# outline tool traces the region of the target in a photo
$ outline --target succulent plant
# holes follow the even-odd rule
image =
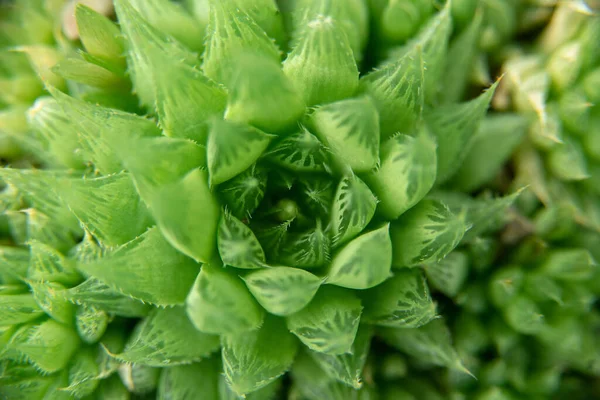
[[[598,243],[597,128],[595,106],[577,107],[597,100],[599,19],[533,2],[501,1],[275,0],[114,0],[115,19],[110,0],[66,4],[61,0],[16,0],[0,22],[0,180],[3,184],[0,259],[0,394],[7,399],[280,399],[521,398],[582,391],[588,376],[598,376],[598,313],[592,306],[600,289],[594,259]],[[548,25],[533,51],[518,43],[514,35]],[[562,17],[582,25],[578,31],[556,27]],[[574,72],[562,65],[575,51],[579,65]],[[503,80],[488,81],[503,63],[506,70]],[[506,162],[513,166],[515,179],[507,182]],[[498,112],[487,113],[493,98]],[[561,386],[562,372],[572,374]]]

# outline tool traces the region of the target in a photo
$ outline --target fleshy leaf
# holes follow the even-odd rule
[[[469,192],[492,180],[506,162],[516,147],[524,137],[529,121],[521,115],[513,114],[502,114],[483,119],[475,136],[472,144],[460,167],[452,179],[452,186],[462,191]]]
[[[381,139],[384,140],[400,132],[404,134],[413,134],[418,122],[422,116],[424,101],[424,67],[422,50],[418,46],[402,56],[396,61],[385,65],[361,78],[360,89],[371,96],[379,112],[380,117]]]
[[[303,127],[300,132],[292,134],[277,142],[265,153],[266,158],[270,161],[285,168],[298,172],[318,172],[328,170],[328,155],[325,147],[315,136]]]
[[[100,382],[94,378],[98,375],[98,367],[95,362],[95,357],[91,348],[85,348],[76,353],[69,368],[69,372],[68,387],[60,389],[77,398],[83,398],[89,396],[94,392]]]
[[[381,166],[374,172],[365,177],[366,182],[380,202],[377,210],[388,219],[393,220],[418,203],[431,189],[436,179],[437,158],[436,153],[436,145],[431,135],[424,131],[417,136],[397,135],[384,143],[381,150]]]
[[[0,277],[3,283],[17,283],[26,279],[28,269],[30,260],[29,251],[18,247],[0,246]]]
[[[508,325],[516,331],[523,334],[535,334],[540,332],[544,326],[544,317],[536,303],[526,296],[522,295],[517,295],[506,304],[503,310],[504,317]]]
[[[301,96],[283,72],[280,63],[269,58],[246,55],[237,59],[236,67],[228,95],[228,103],[225,118],[229,120],[248,123],[268,132],[280,132],[291,127],[303,114],[305,110],[305,105]]]
[[[162,186],[150,193],[146,202],[161,231],[170,244],[178,250],[199,262],[209,262],[216,251],[216,240],[218,224],[220,213],[219,204],[210,190],[208,184],[208,175],[206,171],[199,169],[195,169],[179,180]]]
[[[127,88],[128,82],[124,80],[119,76],[105,68],[78,58],[72,57],[61,61],[52,68],[53,72],[67,80],[98,88],[111,90],[114,89]]]
[[[357,331],[362,310],[361,301],[350,291],[336,287],[324,286],[317,293],[309,305],[298,312],[287,317],[287,325],[290,331],[296,335],[308,348],[315,351],[334,355],[347,353],[351,350]]]
[[[29,293],[25,293],[23,294],[0,294],[0,320],[2,325],[18,325],[36,319],[44,314],[44,311],[38,305],[33,296]]]
[[[120,400],[127,400],[130,398],[130,394],[120,379],[116,374],[110,377],[101,381],[100,382],[98,387],[96,393],[99,398],[107,399]]]
[[[455,104],[436,108],[427,114],[425,118],[432,133],[436,136],[438,145],[437,183],[442,183],[452,176],[459,168],[473,142],[475,132],[480,122],[485,115],[498,84],[497,81],[493,86],[475,99],[465,103]]]
[[[130,393],[141,395],[147,395],[152,392],[155,391],[158,385],[160,373],[162,369],[139,364],[121,364],[118,371],[122,381]]]
[[[450,297],[455,297],[458,293],[464,284],[468,274],[468,256],[463,252],[456,251],[451,253],[442,260],[435,262],[425,263],[424,268],[426,274],[429,281],[433,287],[446,295]]]
[[[312,357],[329,377],[357,389],[361,388],[362,385],[361,378],[364,366],[369,352],[370,344],[373,333],[372,327],[365,325],[361,325],[358,330],[350,353],[339,355],[332,355],[310,351],[309,353]]]
[[[315,133],[339,161],[350,166],[356,172],[366,172],[374,169],[379,162],[379,146],[380,142],[379,125],[379,115],[372,99],[366,95],[358,98],[343,100],[317,108],[311,116],[311,121],[315,128]]]
[[[437,319],[420,328],[409,329],[387,328],[381,330],[381,335],[384,340],[392,346],[422,362],[428,363],[439,366],[443,366],[470,374],[463,365],[456,351],[453,347],[451,341],[450,333],[445,323],[442,319]]]
[[[467,228],[464,215],[455,215],[442,203],[431,200],[424,200],[397,220],[391,226],[390,233],[393,246],[393,265],[399,267],[409,267],[428,262],[439,262],[457,246],[462,238]]]
[[[276,400],[276,397],[280,391],[282,384],[283,378],[281,377],[274,380],[270,383],[257,390],[242,397],[235,393],[233,389],[229,385],[225,376],[221,374],[218,380],[219,400],[239,400],[243,398],[247,400]]]
[[[97,260],[77,265],[79,269],[127,295],[152,304],[162,306],[182,304],[189,290],[198,271],[199,265],[171,247],[156,227],[147,230],[144,234],[109,253]]]
[[[560,280],[569,281],[583,281],[589,279],[595,272],[597,266],[589,251],[585,249],[556,249],[551,251],[547,258],[539,268],[541,272],[549,276]]]
[[[131,363],[159,367],[170,366],[195,362],[200,360],[218,349],[220,344],[218,336],[206,334],[197,330],[189,320],[183,307],[178,307],[173,308],[155,309],[140,323],[129,340],[123,352],[115,355],[117,359]],[[193,346],[187,345],[193,342]]]
[[[81,277],[75,269],[72,261],[53,248],[38,241],[33,240],[28,242],[30,249],[30,262],[27,274],[27,278],[31,281],[38,282],[49,281],[62,283],[68,285],[78,282]]]
[[[25,360],[35,366],[41,371],[48,373],[53,373],[64,369],[73,355],[80,345],[79,339],[75,331],[51,319],[49,319],[37,325],[23,325],[14,333],[9,341],[4,348],[0,357],[5,358],[21,360]]]
[[[568,138],[564,143],[553,148],[549,153],[547,159],[547,167],[549,172],[561,180],[566,181],[579,181],[589,178],[589,174],[585,155],[579,143]]]
[[[383,284],[364,293],[363,297],[364,307],[364,320],[371,323],[382,326],[401,328],[416,328],[426,324],[436,317],[436,307],[431,298],[424,276],[420,270],[412,269],[402,269],[395,272],[394,276]]]
[[[252,231],[249,227],[232,215],[225,213],[221,217],[218,233],[217,240],[220,257],[224,264],[237,268],[250,269],[260,268],[266,266],[266,261],[264,252],[260,244]]]
[[[86,343],[91,344],[98,342],[105,332],[110,319],[107,313],[104,311],[95,307],[86,305],[82,305],[77,308],[75,316],[75,325],[80,338]]]
[[[125,63],[123,56],[125,50],[123,40],[119,29],[110,19],[79,2],[75,9],[75,15],[79,32],[80,39],[88,53],[105,61],[124,67]]]
[[[103,310],[108,313],[130,318],[143,317],[148,313],[149,307],[140,301],[123,294],[104,283],[94,278],[89,278],[80,284],[69,289],[62,295],[71,302],[78,305],[85,305]],[[88,262],[92,260],[81,260],[81,262]]]
[[[287,37],[284,27],[279,4],[272,0],[253,0],[249,1],[243,0],[234,0],[238,7],[242,9],[264,30],[268,37],[272,38],[280,46],[285,44]],[[199,0],[202,1],[207,2],[207,0]]]
[[[343,247],[339,251],[333,258],[327,274],[326,283],[353,289],[367,289],[378,285],[389,278],[392,264],[392,244],[389,233],[389,223],[371,232],[364,233],[351,241]]]
[[[293,48],[283,65],[283,71],[290,79],[304,96],[305,101],[308,106],[332,102],[352,96],[358,87],[358,69],[347,37],[339,22],[330,16],[319,14],[314,15],[306,14],[296,28],[293,40]]]
[[[244,277],[244,281],[252,294],[262,307],[272,314],[280,316],[286,316],[298,312],[311,302],[323,280],[308,272],[297,268],[281,267],[274,267],[250,273]]]
[[[122,173],[94,179],[65,179],[61,181],[60,190],[60,196],[68,205],[70,209],[77,217],[85,229],[89,232],[105,247],[114,247],[126,243],[145,231],[150,226],[151,222],[146,206],[142,203],[128,174]]]
[[[210,181],[211,185],[219,184],[231,179],[253,165],[264,152],[273,136],[267,134],[251,126],[241,123],[231,122],[223,120],[213,120],[210,130],[207,147],[207,158]]]
[[[219,400],[218,390],[219,368],[216,357],[211,359],[205,359],[199,362],[186,365],[173,366],[164,369],[159,380],[157,400],[192,400],[201,398],[208,400]]]
[[[242,395],[256,391],[270,383],[289,369],[295,357],[298,346],[296,338],[287,331],[283,320],[273,317],[268,317],[260,329],[249,332],[224,335],[222,339],[222,353],[224,373],[228,383],[235,393]]]
[[[374,216],[377,204],[377,200],[367,185],[356,176],[342,178],[337,188],[332,207],[331,214],[331,230],[333,237],[334,244],[339,245],[352,239],[364,229]]]
[[[218,187],[220,194],[231,213],[235,216],[240,219],[246,218],[252,215],[263,199],[265,195],[268,178],[268,173],[262,168],[254,165],[234,178],[226,182]]]
[[[330,259],[330,250],[331,242],[327,233],[323,230],[320,220],[317,220],[316,226],[312,229],[299,234],[291,233],[288,235],[282,249],[281,260],[288,265],[298,268],[315,268],[325,265]]]
[[[116,173],[123,169],[115,151],[115,138],[123,135],[128,136],[158,136],[161,132],[153,121],[133,114],[114,109],[103,107],[75,99],[54,89],[48,89],[61,106],[67,118],[75,123],[78,128],[80,142],[82,149],[84,161],[93,163],[96,170],[104,174]]]
[[[204,264],[187,298],[186,304],[188,316],[196,328],[205,333],[220,334],[229,334],[245,332],[261,327],[264,317],[264,312],[254,299],[239,277],[226,271],[220,267]]]
[[[316,216],[328,217],[331,211],[331,206],[334,198],[335,186],[335,182],[328,176],[311,176],[306,179],[300,179],[297,186],[300,191],[300,200],[305,208]]]
[[[272,40],[254,20],[253,18],[237,5],[235,0],[209,0],[210,8],[209,24],[207,29],[208,35],[202,68],[206,76],[215,81],[230,87],[233,70],[234,60],[240,53],[251,52],[276,61],[280,60],[279,50]]]
[[[34,282],[32,281],[27,283],[30,287],[34,298],[39,307],[48,315],[57,321],[66,325],[71,325],[73,320],[74,312],[74,306],[65,298],[66,289],[63,285],[53,282]]]

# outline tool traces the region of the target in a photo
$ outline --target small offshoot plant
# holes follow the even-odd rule
[[[185,0],[118,0],[110,1],[16,0],[0,6],[0,381],[1,399],[315,400],[500,399],[592,398],[598,395],[600,316],[594,302],[600,291],[600,277],[594,259],[600,257],[600,72],[600,22],[586,3],[529,0]]]

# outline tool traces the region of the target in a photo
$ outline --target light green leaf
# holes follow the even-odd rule
[[[130,4],[140,13],[140,16],[156,29],[176,39],[190,49],[196,51],[201,51],[204,45],[203,41],[205,34],[205,26],[192,16],[188,14],[181,4],[176,3],[166,0],[129,0]]]
[[[237,6],[247,13],[265,32],[267,36],[275,40],[276,43],[281,46],[284,45],[287,39],[287,35],[284,29],[283,20],[281,16],[280,6],[276,1],[270,0],[253,0],[249,1],[245,0],[234,0]],[[199,0],[203,1],[207,2],[207,0]]]
[[[544,326],[544,317],[536,303],[526,296],[522,295],[517,295],[508,302],[503,309],[504,318],[508,325],[516,331],[523,334],[535,334],[540,332]]]
[[[37,241],[33,240],[28,243],[30,248],[30,260],[27,277],[30,281],[39,282],[49,281],[62,283],[69,286],[79,281],[81,277],[75,269],[73,262],[51,247]]]
[[[138,325],[122,352],[114,355],[117,359],[130,363],[159,367],[187,364],[198,361],[208,356],[219,348],[219,337],[199,332],[190,321],[183,306],[164,309],[155,309]]]
[[[125,67],[125,61],[123,57],[125,50],[123,40],[119,29],[110,19],[79,2],[75,8],[75,16],[81,41],[88,53],[103,60],[117,65],[123,68]]]
[[[308,348],[315,351],[334,355],[347,353],[351,350],[356,334],[362,310],[361,301],[350,291],[336,287],[324,286],[317,293],[309,305],[298,312],[287,317],[287,325],[290,331],[296,335]]]
[[[306,14],[296,28],[293,39],[293,48],[283,65],[283,71],[290,79],[304,96],[305,101],[308,106],[332,102],[352,96],[358,87],[358,69],[347,37],[339,22],[330,16],[319,14],[314,15]]]
[[[236,58],[236,68],[233,73],[228,98],[228,103],[225,115],[226,119],[250,124],[269,132],[281,132],[293,127],[296,122],[301,118],[305,110],[305,106],[302,96],[284,74],[279,62],[267,57],[259,57],[255,55],[247,54]]]
[[[509,265],[501,268],[494,272],[492,276],[489,278],[488,289],[488,294],[491,301],[497,308],[505,308],[508,303],[516,296],[520,293],[525,279],[525,274],[522,267],[513,265]]]
[[[217,247],[216,243],[217,231],[220,214],[220,208],[218,202],[209,188],[207,171],[195,169],[179,180],[165,185],[155,190],[146,201],[161,231],[170,244],[178,250],[199,262],[207,262],[212,259]]]
[[[18,247],[0,246],[0,276],[3,283],[18,283],[26,279],[27,272],[29,265],[29,251]]]
[[[274,267],[250,273],[244,277],[245,284],[258,302],[271,314],[282,316],[286,316],[298,312],[310,303],[322,283],[322,279],[306,271],[297,268],[281,267]]]
[[[260,329],[248,332],[235,334],[227,334],[222,337],[222,355],[224,372],[228,383],[235,393],[242,395],[256,391],[270,383],[289,369],[294,359],[298,347],[298,343],[294,336],[287,331],[283,320],[273,317],[268,317]]]
[[[0,358],[26,361],[32,364],[39,370],[45,373],[53,373],[63,369],[68,365],[69,361],[80,345],[80,341],[75,331],[51,319],[49,319],[37,325],[30,324],[19,327],[6,344],[0,354]]]
[[[366,172],[374,169],[379,162],[379,146],[380,142],[379,123],[379,114],[372,99],[368,95],[357,98],[343,100],[317,108],[311,116],[311,121],[315,128],[315,133],[339,161],[350,166],[356,172]]]
[[[296,172],[320,172],[328,169],[328,155],[325,146],[312,134],[307,129],[303,127],[300,132],[292,134],[277,142],[265,153],[265,157],[270,161],[278,165]]]
[[[78,305],[85,305],[103,310],[108,313],[130,318],[141,317],[145,316],[149,310],[149,306],[140,301],[123,294],[97,279],[93,278],[89,278],[80,284],[67,290],[64,294],[65,298],[71,302]],[[94,261],[94,259],[80,261],[86,263]]]
[[[100,381],[94,378],[98,375],[98,369],[93,352],[92,348],[84,348],[76,353],[69,368],[69,386],[61,389],[76,398],[83,398],[91,395],[96,389]]]
[[[211,185],[219,184],[231,179],[253,165],[264,152],[273,136],[265,133],[255,128],[243,123],[239,123],[222,120],[213,120],[210,130],[207,147],[207,158],[210,181]]]
[[[199,265],[171,247],[161,234],[157,228],[151,228],[142,235],[111,252],[97,260],[79,264],[78,268],[83,272],[132,297],[159,306],[165,306],[182,304],[199,269]]]
[[[399,267],[409,267],[428,262],[439,262],[458,245],[468,227],[465,223],[465,215],[454,215],[443,203],[431,200],[424,200],[393,223],[390,230],[393,247],[393,265]]]
[[[66,288],[61,284],[53,282],[42,282],[44,281],[35,282],[31,281],[27,283],[30,286],[33,297],[40,308],[48,315],[57,321],[66,325],[70,325],[73,323],[74,311],[75,311],[73,305],[69,303],[65,296],[66,292]]]
[[[46,245],[58,251],[66,251],[75,245],[75,238],[72,232],[66,227],[62,226],[59,222],[40,212],[31,208],[20,211],[26,215],[26,230],[27,242],[37,241]]]
[[[219,186],[218,190],[224,203],[234,216],[240,219],[244,219],[251,216],[263,199],[266,191],[268,175],[266,170],[255,165],[230,180]]]
[[[219,366],[216,358],[211,358],[187,365],[174,366],[163,369],[159,382],[157,400],[193,400],[201,398],[207,400],[219,400],[218,390],[219,372]]]
[[[451,186],[465,192],[470,192],[480,187],[494,178],[499,172],[523,138],[529,125],[529,120],[521,115],[504,113],[499,115],[489,116],[482,120],[477,133],[470,148],[461,165],[452,179]]]
[[[62,198],[79,220],[84,228],[90,233],[105,247],[113,247],[121,245],[131,240],[145,231],[152,224],[147,208],[142,202],[128,174],[121,173],[94,179],[67,179],[61,180],[59,191]]]
[[[277,61],[281,60],[278,48],[251,16],[238,6],[237,1],[233,0],[209,0],[210,8],[209,24],[207,29],[208,35],[202,66],[205,75],[215,81],[231,87],[231,80],[234,67],[234,60],[240,53],[249,52]]]
[[[333,259],[328,270],[326,283],[353,289],[367,289],[378,285],[390,277],[390,272],[392,264],[392,243],[390,239],[389,223],[377,229],[363,234],[354,239],[340,249]]]
[[[475,99],[464,103],[454,104],[436,108],[429,112],[425,118],[430,129],[437,139],[438,147],[437,156],[438,160],[437,169],[437,183],[442,183],[449,179],[459,169],[473,142],[478,125],[485,115],[499,81]]]
[[[97,65],[79,58],[71,57],[61,61],[52,68],[52,71],[59,76],[63,77],[65,80],[69,80],[93,87],[110,90],[125,88],[129,86],[128,81],[117,75],[109,70]]]
[[[374,101],[380,116],[381,139],[385,140],[399,132],[405,134],[413,134],[422,115],[424,102],[424,77],[425,69],[421,47],[417,46],[415,48],[400,57],[395,62],[391,62],[373,71],[361,78],[360,85],[361,91],[370,95]]]
[[[413,357],[421,362],[449,368],[469,374],[452,345],[450,333],[445,323],[442,319],[437,319],[421,327],[412,329],[396,328],[386,328],[380,331],[381,337],[390,345]]]
[[[249,400],[275,400],[277,395],[281,392],[283,377],[278,378],[260,389],[248,394],[243,397],[235,393],[229,385],[225,376],[221,374],[218,379],[219,400],[238,400],[242,399]]]
[[[573,139],[568,139],[562,144],[554,147],[549,153],[547,157],[546,164],[549,172],[562,181],[579,181],[589,178],[589,174],[586,162],[586,157],[580,144]]]
[[[263,249],[250,228],[235,217],[227,213],[223,213],[219,225],[217,240],[220,257],[224,264],[237,268],[250,269],[261,268],[265,266],[266,259]]]
[[[221,267],[204,264],[187,298],[186,304],[188,316],[196,328],[205,333],[220,334],[246,332],[260,327],[264,318],[264,312],[260,307],[238,276],[228,272]]]
[[[436,178],[437,159],[435,140],[426,131],[422,131],[418,136],[398,135],[384,143],[381,150],[381,166],[374,172],[365,176],[365,180],[379,201],[378,210],[387,219],[393,220],[418,203],[432,188]]]
[[[117,375],[114,375],[110,377],[101,381],[96,392],[97,396],[102,399],[121,400],[130,400],[130,394]]]
[[[424,269],[428,279],[432,286],[449,297],[455,297],[459,292],[466,280],[469,270],[469,261],[468,257],[464,252],[454,251],[442,260],[435,262],[425,263]]]
[[[286,264],[298,268],[316,268],[325,265],[330,259],[331,242],[327,233],[323,230],[320,220],[317,220],[316,226],[312,229],[299,234],[291,233],[288,235],[282,249],[281,260]]]
[[[310,356],[314,359],[329,377],[357,389],[362,387],[361,377],[366,360],[369,353],[370,344],[373,333],[373,329],[367,325],[361,325],[358,330],[357,334],[350,353],[339,355],[332,355],[309,351]]]
[[[78,307],[75,316],[75,325],[80,338],[86,343],[91,344],[98,342],[105,332],[110,319],[109,315],[103,310],[85,304]]]
[[[160,374],[163,369],[137,364],[121,364],[118,371],[121,380],[127,388],[129,392],[139,395],[147,395],[155,391],[158,385]]]
[[[75,99],[55,89],[48,88],[52,95],[62,107],[64,113],[68,119],[74,121],[78,129],[80,143],[84,161],[93,163],[96,170],[103,174],[117,173],[122,170],[121,162],[116,155],[115,146],[119,136],[135,137],[148,136],[158,136],[160,131],[154,122],[145,118],[119,110],[103,107]]]
[[[421,271],[414,269],[402,269],[395,272],[394,276],[380,286],[364,292],[363,298],[364,306],[364,320],[377,325],[398,328],[416,328],[426,324],[436,317],[436,307],[431,298],[427,284]]]
[[[39,307],[33,296],[29,293],[25,293],[23,294],[0,294],[0,324],[3,326],[18,325],[36,319],[44,314],[44,310]]]
[[[539,268],[540,272],[548,276],[559,280],[570,281],[584,281],[590,279],[595,272],[596,274],[597,265],[589,251],[585,249],[579,249],[575,248],[571,249],[555,249],[550,252],[545,260]]]

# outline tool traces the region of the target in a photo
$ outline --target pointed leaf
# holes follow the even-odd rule
[[[29,265],[30,254],[27,250],[17,247],[0,246],[0,276],[3,283],[17,283],[26,279],[27,272]]]
[[[33,297],[40,308],[48,315],[57,321],[66,325],[71,325],[73,320],[75,310],[72,304],[68,302],[65,296],[66,292],[66,288],[61,284],[53,282],[33,282],[27,282],[31,289]]]
[[[366,182],[380,202],[377,210],[388,219],[393,220],[397,218],[406,211],[416,205],[432,188],[436,178],[436,168],[437,162],[435,141],[426,131],[415,137],[404,135],[398,135],[388,140],[383,146],[381,152],[381,165],[379,169],[365,177]]]
[[[224,264],[237,268],[250,269],[260,268],[266,266],[266,261],[263,249],[250,228],[235,217],[226,213],[221,216],[218,233],[217,240],[220,257]]]
[[[495,84],[477,98],[468,102],[436,108],[425,117],[432,132],[437,137],[438,149],[437,182],[442,183],[456,173],[473,142],[475,131],[486,112],[499,82]]]
[[[323,229],[319,220],[317,220],[317,224],[314,229],[298,234],[289,234],[283,248],[281,256],[281,260],[285,263],[297,268],[315,268],[325,265],[330,259],[330,250],[331,242],[328,235]]]
[[[421,271],[414,269],[401,269],[389,280],[383,284],[364,293],[363,299],[365,308],[364,313],[364,320],[377,325],[401,328],[416,328],[426,324],[436,317],[436,307],[431,298],[427,284]]]
[[[235,393],[242,395],[256,391],[270,383],[289,369],[294,359],[298,346],[298,342],[287,330],[283,321],[274,317],[268,317],[260,329],[245,333],[224,335],[222,341],[223,348],[222,353],[224,373],[228,383]]]
[[[93,87],[110,90],[118,89],[123,87],[127,88],[128,82],[118,75],[107,69],[79,58],[71,57],[61,61],[51,69],[56,75],[60,76],[66,80],[69,80]]]
[[[125,50],[123,41],[119,29],[110,19],[81,3],[78,3],[75,8],[75,16],[80,38],[87,52],[108,62],[116,64],[123,67],[125,63],[123,57]]]
[[[430,200],[424,200],[392,224],[390,231],[391,238],[393,245],[393,266],[408,267],[428,262],[439,262],[459,244],[467,228],[464,219],[464,215],[458,216],[454,214],[442,203]]]
[[[424,73],[425,69],[421,47],[417,46],[394,62],[389,63],[361,78],[360,89],[371,96],[379,112],[380,117],[381,139],[384,140],[400,132],[404,134],[412,134],[422,116],[424,100]]]
[[[284,72],[296,86],[303,95],[307,106],[326,103],[350,97],[358,88],[358,69],[347,36],[336,19],[321,14],[313,15],[307,14],[296,28],[295,37],[293,41],[294,46],[283,65]]]
[[[439,366],[443,366],[468,373],[458,355],[451,342],[450,332],[442,319],[437,319],[420,328],[408,329],[388,328],[381,330],[381,335],[384,340],[392,346],[413,357],[417,360]]]
[[[74,246],[75,242],[72,231],[71,232],[59,222],[40,212],[35,209],[26,209],[21,212],[26,215],[26,233],[28,242],[37,241],[57,250],[58,251],[65,251]]]
[[[182,304],[198,271],[198,264],[172,248],[162,236],[157,228],[151,228],[142,235],[101,258],[97,260],[80,264],[77,268],[86,273],[130,296],[155,305],[164,306]]]
[[[264,312],[253,298],[239,277],[226,271],[220,267],[204,264],[187,298],[186,304],[188,317],[197,329],[203,332],[215,334],[240,333],[256,329],[262,324],[264,317]]]
[[[539,268],[542,273],[559,280],[570,281],[583,281],[591,278],[594,273],[596,273],[597,266],[589,251],[585,249],[554,249],[549,255]]]
[[[29,293],[25,293],[23,294],[0,294],[0,324],[3,326],[17,325],[28,322],[44,315],[44,311],[38,305],[33,296]]]
[[[130,338],[123,351],[113,356],[125,362],[151,366],[161,367],[192,363],[200,360],[218,349],[220,345],[218,336],[206,334],[198,331],[190,321],[183,307],[176,307],[164,309],[155,309],[140,323]],[[190,342],[194,346],[189,346]]]
[[[316,134],[340,162],[350,166],[356,172],[366,172],[374,169],[379,162],[379,146],[380,142],[379,125],[379,115],[372,99],[366,95],[358,98],[343,100],[317,108],[311,117],[311,121],[314,125]]]
[[[309,354],[319,365],[329,377],[357,389],[361,388],[362,384],[361,379],[366,360],[369,353],[370,344],[373,333],[373,329],[367,325],[361,325],[358,330],[351,352],[347,354],[337,355],[333,355],[309,351]]]
[[[157,400],[192,400],[201,398],[208,400],[219,400],[218,391],[219,367],[216,357],[211,359],[205,359],[199,362],[186,365],[182,365],[165,368],[161,374],[158,389]]]
[[[105,332],[109,321],[109,315],[104,311],[95,307],[86,305],[78,306],[75,316],[75,325],[80,338],[86,343],[91,344],[98,342]]]
[[[208,262],[216,251],[216,245],[217,231],[220,213],[219,204],[208,186],[208,173],[200,169],[194,169],[182,179],[163,186],[155,190],[146,201],[161,231],[170,244],[178,250],[199,262]]]
[[[468,257],[464,252],[454,251],[442,260],[437,262],[432,262],[424,264],[424,269],[431,286],[449,297],[455,297],[459,292],[466,280],[468,273],[469,262]]]
[[[253,55],[245,55],[236,59],[236,68],[233,73],[228,98],[228,103],[225,118],[229,120],[247,123],[269,132],[279,132],[292,127],[305,111],[305,105],[301,95],[282,71],[280,63],[270,58]]]
[[[268,176],[267,172],[262,168],[255,165],[228,181],[218,187],[222,199],[227,207],[235,217],[242,219],[250,217],[259,205],[264,197],[266,191]]]
[[[505,320],[510,327],[516,331],[523,334],[535,334],[540,332],[544,326],[544,316],[536,303],[526,296],[521,295],[517,295],[508,302],[503,310]]]
[[[130,393],[141,395],[147,395],[155,391],[158,385],[160,373],[162,369],[154,367],[151,367],[139,364],[121,364],[118,371],[121,380],[127,388]]]
[[[86,348],[76,353],[69,368],[69,375],[68,386],[61,389],[76,398],[83,398],[92,395],[99,383],[99,380],[94,379],[98,373],[98,367],[95,362],[95,358],[91,348]]]
[[[272,136],[248,125],[220,120],[214,120],[211,126],[207,147],[207,153],[208,167],[211,185],[219,184],[229,180],[247,169],[255,163],[262,154],[269,144]]]
[[[103,310],[111,314],[132,318],[145,316],[149,312],[149,307],[140,301],[123,294],[95,278],[89,278],[80,284],[67,290],[64,294],[65,298],[71,302],[78,305],[85,305]],[[80,260],[85,263],[93,260]]]
[[[367,289],[378,285],[389,278],[392,264],[392,244],[389,233],[389,223],[371,232],[364,233],[348,243],[334,256],[328,271],[326,283],[353,289]]]
[[[272,314],[280,316],[286,316],[297,312],[307,306],[314,297],[323,280],[306,271],[297,268],[281,267],[274,267],[250,273],[244,277],[246,285],[255,298],[266,310]]]
[[[357,331],[362,309],[361,302],[352,292],[340,288],[324,286],[320,289],[309,305],[298,312],[287,317],[287,325],[290,331],[296,335],[307,347],[315,351],[335,355],[350,352]]]
[[[234,0],[209,0],[210,8],[209,24],[207,29],[208,35],[202,68],[206,76],[215,81],[230,87],[235,57],[244,52],[251,52],[279,62],[280,56],[276,46],[254,19],[238,6]]]
[[[49,281],[62,283],[66,285],[70,285],[79,281],[81,277],[76,270],[72,262],[59,252],[49,246],[34,240],[28,243],[30,248],[30,262],[27,274],[27,277],[30,281],[39,282]]]
[[[292,134],[274,144],[265,154],[266,158],[270,161],[285,168],[298,172],[317,172],[327,170],[328,155],[325,147],[314,135],[304,128],[300,132]]]
[[[329,217],[331,210],[335,192],[335,182],[328,176],[323,176],[319,177],[315,176],[311,176],[304,179],[300,179],[297,187],[300,189],[302,205],[308,210],[316,216]]]
[[[113,247],[121,245],[133,239],[145,231],[152,223],[146,206],[142,203],[129,175],[124,173],[93,179],[66,179],[61,181],[60,189],[60,195],[79,220],[84,228],[90,233],[105,247]]]

